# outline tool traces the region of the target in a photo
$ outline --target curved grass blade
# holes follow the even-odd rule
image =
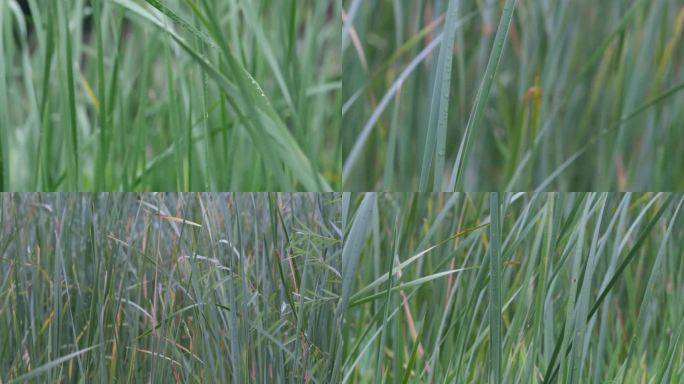
[[[615,284],[625,269],[636,255],[641,246],[643,245],[652,229],[670,205],[675,196],[670,194],[655,215],[641,232],[634,245],[628,254],[616,270],[612,277],[599,295],[588,314],[587,321],[591,319],[610,290]]]
[[[343,316],[351,296],[352,285],[358,264],[360,253],[370,228],[370,219],[375,205],[376,197],[376,193],[367,193],[363,199],[352,224],[348,235],[345,240],[344,247],[342,253],[342,285],[340,299],[338,303],[336,311],[339,317]]]
[[[410,265],[418,260],[429,252],[455,239],[466,235],[489,225],[489,223],[484,223],[474,227],[466,229],[425,249],[410,257],[392,269],[392,275],[399,275],[399,273]],[[362,288],[352,296],[352,300],[356,300],[365,293],[371,291],[381,284],[388,280],[388,274],[383,274],[375,280]]]
[[[362,248],[370,230],[370,223],[376,203],[377,194],[369,192],[365,194],[361,203],[357,211],[348,234],[345,238],[342,253],[342,280],[341,293],[335,311],[335,322],[338,328],[341,329],[350,298]],[[341,333],[337,333],[337,344],[331,372],[330,382],[336,382],[344,348]]]
[[[265,158],[281,161],[303,187],[310,191],[331,191],[331,187],[325,179],[314,170],[313,163],[304,153],[277,113],[257,82],[241,64],[233,56],[219,34],[215,17],[208,14],[209,21],[195,8],[191,8],[201,21],[209,23],[207,26],[214,32],[213,37],[219,40],[220,47],[232,69],[231,74],[236,82],[230,81],[227,77],[211,64],[182,37],[169,26],[145,8],[130,0],[114,0],[114,2],[151,22],[168,34],[194,59],[234,104],[247,111],[249,132],[255,144]],[[181,25],[197,38],[213,47],[218,45],[184,21]],[[281,185],[285,177],[280,170],[274,169],[274,174],[281,178]],[[174,14],[168,8],[160,7],[164,14]],[[178,15],[171,20],[182,20]],[[151,5],[158,6],[158,2],[152,2]]]
[[[101,343],[69,354],[56,359],[38,367],[14,379],[9,381],[8,384],[12,384],[16,383],[25,382],[47,372],[63,363],[64,363],[85,353],[100,347]]]
[[[349,153],[345,157],[342,175],[343,183],[348,179],[353,166],[372,130],[378,120],[389,103],[401,88],[404,82],[413,71],[430,53],[442,39],[441,33],[417,55],[397,78],[389,89],[385,94],[373,113],[361,131]]]
[[[640,342],[639,349],[644,350],[643,344],[648,338],[648,333],[649,311],[652,305],[657,302],[656,291],[660,286],[662,290],[661,282],[665,279],[663,266],[666,255],[670,237],[680,209],[684,201],[684,197],[680,198],[661,241],[660,245],[647,282],[645,291],[640,305],[638,314],[637,327],[642,332],[635,332],[629,344],[627,358],[624,366],[628,367],[632,356],[635,352],[635,346]]]
[[[444,271],[421,277],[411,281],[392,286],[392,287],[387,290],[392,292],[416,286],[419,286],[437,279],[457,273],[478,268],[476,267],[471,267],[467,268],[463,268]],[[358,298],[354,298],[359,295],[354,295],[349,304],[350,307],[358,305],[381,298],[387,293],[382,291],[365,297]],[[388,274],[382,275],[387,277]]]

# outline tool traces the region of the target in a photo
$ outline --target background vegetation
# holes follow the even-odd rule
[[[341,245],[340,196],[335,194],[0,194],[0,383],[26,382],[235,383],[323,383],[328,382],[339,335],[332,331],[340,320],[333,317],[339,282]]]
[[[339,30],[340,8],[334,0],[235,0],[219,1],[197,0],[76,0],[70,1],[6,0],[0,2],[0,186],[0,190],[50,191],[55,190],[86,191],[188,191],[254,191],[329,190],[340,185],[341,144],[339,146],[341,69]]]
[[[681,145],[684,140],[684,47],[684,6],[681,0],[584,0],[562,1],[530,0],[343,0],[343,175],[345,190],[425,191],[492,190],[684,190],[684,179],[674,164],[684,163]]]
[[[678,298],[684,294],[684,228],[680,211],[684,197],[678,194],[561,193],[337,194],[0,194],[0,382],[35,382],[363,382],[467,382],[576,383],[593,382],[668,383],[684,381],[684,305]]]
[[[343,254],[350,288],[341,290],[341,300],[348,303],[343,332],[344,347],[343,382],[462,383],[678,383],[684,381],[682,330],[684,326],[684,231],[681,209],[684,196],[667,194],[577,194],[573,193],[505,194],[369,194],[348,196],[354,219],[349,219]]]

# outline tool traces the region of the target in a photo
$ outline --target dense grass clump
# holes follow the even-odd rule
[[[339,31],[340,7],[332,0],[224,0],[72,0],[68,1],[2,0],[0,8],[0,190],[25,191],[198,191],[327,191],[340,185],[341,146],[338,139],[341,122],[341,68]]]
[[[371,194],[348,196],[355,220],[348,222],[344,248],[350,264],[349,290],[340,294],[348,303],[342,335],[344,342],[344,358],[341,366],[343,382],[432,383],[684,383],[684,300],[684,226],[681,208],[684,198],[681,194],[484,193],[462,194]]]
[[[340,195],[334,194],[1,194],[0,199],[0,382],[171,383],[322,383],[329,382],[340,337],[334,330],[340,320],[334,315],[340,278],[341,232]]]
[[[547,190],[630,191],[684,190],[684,177],[674,165],[684,163],[684,43],[684,3],[680,0],[574,0],[570,1],[518,0],[343,0],[343,183],[345,190],[440,191]]]

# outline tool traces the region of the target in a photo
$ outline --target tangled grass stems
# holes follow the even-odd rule
[[[0,193],[0,336],[0,381],[4,383],[85,381],[176,382],[329,382],[335,345],[328,336],[339,320],[335,314],[342,252],[340,194],[316,194],[282,193],[140,194]]]

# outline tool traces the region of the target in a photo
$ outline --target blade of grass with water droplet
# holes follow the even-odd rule
[[[331,187],[325,179],[315,171],[311,160],[307,157],[285,125],[257,82],[232,54],[223,36],[219,22],[211,11],[203,12],[196,6],[190,7],[193,13],[209,31],[209,37],[192,26],[168,8],[155,1],[147,1],[165,15],[173,15],[171,18],[187,31],[209,46],[218,47],[226,60],[231,71],[224,73],[209,62],[181,36],[155,15],[140,5],[130,0],[113,0],[118,4],[151,22],[169,35],[188,53],[225,93],[231,103],[242,111],[241,115],[247,118],[246,125],[254,143],[264,157],[274,162],[281,162],[301,187],[313,191],[319,190],[330,191]],[[282,172],[276,164],[272,164],[271,173],[280,180],[284,190],[291,190],[295,187]]]

